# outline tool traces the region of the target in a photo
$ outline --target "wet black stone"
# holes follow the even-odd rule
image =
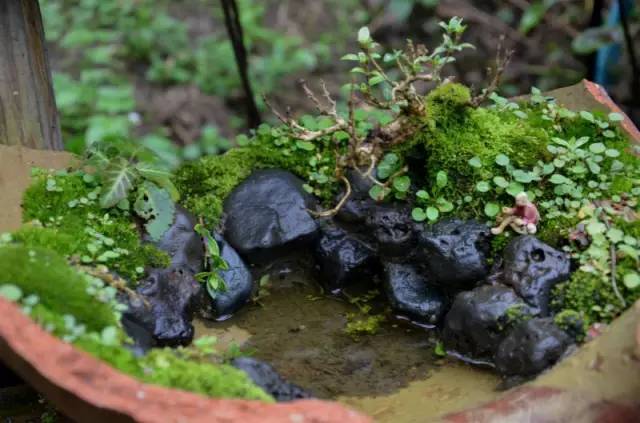
[[[488,274],[490,269],[487,259],[490,251],[489,228],[485,225],[474,221],[444,220],[426,229],[420,234],[419,247],[429,269],[429,278],[449,290],[470,289],[478,282],[482,281]]]
[[[322,281],[330,290],[339,289],[351,282],[371,277],[374,268],[377,264],[377,258],[373,249],[360,240],[338,227],[327,225],[321,229],[321,235],[318,239],[315,250],[315,258],[322,274]]]
[[[236,251],[221,236],[217,235],[215,237],[220,249],[221,258],[227,263],[229,269],[218,271],[224,281],[227,289],[221,293],[216,293],[215,298],[211,298],[211,305],[213,317],[218,319],[230,316],[241,308],[250,299],[253,287],[253,278],[246,264]]]
[[[197,223],[195,218],[192,214],[182,207],[177,205],[174,222],[170,228],[165,233],[160,241],[154,243],[159,249],[166,252],[171,258],[173,265],[185,265],[194,273],[202,272],[204,263],[204,247],[200,236],[194,231],[194,227]],[[145,234],[145,241],[152,242],[149,236]]]
[[[407,207],[397,207],[390,205],[380,205],[371,210],[369,215],[366,220],[366,225],[376,242],[379,254],[386,257],[406,257],[413,252],[416,242],[416,235],[414,222]]]
[[[273,367],[265,362],[249,357],[241,357],[233,360],[231,364],[246,373],[255,384],[274,397],[277,402],[283,402],[312,397],[313,396],[302,388],[285,380],[277,373]]]
[[[539,310],[540,314],[544,316],[548,315],[550,290],[556,284],[568,279],[570,275],[570,258],[563,252],[556,250],[532,236],[519,236],[511,241],[507,246],[504,252],[503,280],[506,285],[512,286],[516,293],[522,297],[527,303]]]
[[[226,218],[224,235],[226,240],[241,254],[252,260],[258,256],[265,257],[286,245],[290,247],[295,243],[300,244],[313,240],[319,228],[307,209],[314,209],[315,201],[302,187],[303,182],[291,173],[280,170],[262,170],[255,172],[236,188],[232,192],[225,201],[224,210]]]
[[[496,368],[503,377],[520,376],[525,377],[534,376],[553,365],[563,356],[568,347],[573,343],[568,335],[555,325],[552,318],[535,318],[518,324],[501,343],[498,348],[495,359]]]
[[[385,264],[385,275],[384,284],[388,299],[393,309],[397,312],[419,322],[434,325],[439,322],[446,310],[446,299],[439,289],[435,287],[422,275],[418,271],[415,267],[409,264],[391,263]]]
[[[364,177],[356,170],[351,169],[347,171],[347,178],[349,181],[352,189],[352,193],[348,199],[340,209],[336,215],[336,219],[344,222],[353,223],[363,223],[372,210],[376,207],[376,202],[369,196],[369,191],[373,185],[373,181]],[[344,192],[337,196],[336,201],[340,201]],[[366,169],[362,169],[361,172],[366,172]]]
[[[484,285],[469,291],[460,292],[455,298],[451,308],[445,317],[443,331],[443,340],[447,349],[452,350],[468,358],[482,361],[491,362],[500,342],[504,339],[510,322],[514,315],[522,316],[531,312],[525,302],[510,288],[502,285]]]
[[[144,355],[152,348],[156,347],[158,344],[152,333],[153,328],[151,324],[147,324],[147,327],[143,326],[140,316],[136,316],[130,313],[124,313],[121,319],[122,326],[126,333],[131,339],[134,342],[125,346],[139,357]]]
[[[154,270],[145,280],[141,281],[136,290],[137,297],[127,297],[129,309],[123,314],[123,320],[129,320],[152,334],[154,341],[160,346],[170,346],[185,345],[192,341],[194,330],[192,322],[194,312],[202,295],[202,286],[194,277],[193,273],[185,266],[173,266],[163,270]]]

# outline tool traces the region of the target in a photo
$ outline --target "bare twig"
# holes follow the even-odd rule
[[[328,127],[318,131],[312,131],[299,124],[287,114],[288,115],[283,115],[275,109],[266,96],[263,95],[263,99],[265,103],[279,120],[285,125],[295,132],[297,137],[301,140],[308,141],[313,141],[341,130],[347,130],[349,125],[348,122],[341,118],[336,114],[337,118],[335,118],[336,123],[330,127]]]
[[[106,268],[96,267],[97,268],[81,265],[76,265],[80,270],[96,278],[101,280],[108,285],[113,287],[119,291],[123,292],[131,298],[140,299],[146,308],[150,308],[150,303],[145,298],[128,287],[126,281],[118,276],[111,274]]]
[[[496,64],[494,70],[489,69],[489,74],[492,74],[492,78],[490,84],[482,92],[482,93],[476,96],[471,100],[471,104],[475,107],[479,106],[494,92],[498,89],[502,76],[514,53],[514,50],[508,50],[504,48],[504,34],[500,38],[496,55]]]
[[[615,294],[618,299],[624,308],[627,306],[624,298],[620,292],[617,285],[617,278],[616,274],[617,270],[617,256],[615,246],[612,242],[610,248],[610,257],[611,263],[610,267],[611,271],[611,284]],[[600,210],[600,216],[606,227],[608,231],[612,228],[609,221],[603,210]]]

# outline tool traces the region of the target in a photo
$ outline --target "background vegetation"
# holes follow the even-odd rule
[[[115,138],[131,138],[157,151],[173,169],[182,161],[226,150],[239,134],[247,133],[244,96],[232,49],[225,30],[221,6],[218,0],[135,0],[40,0],[54,71],[54,83],[67,149],[78,152],[94,141]],[[258,94],[266,94],[281,111],[286,106],[302,115],[312,107],[298,87],[300,78],[315,83],[322,78],[333,93],[348,81],[344,76],[349,64],[338,60],[344,52],[354,50],[354,33],[365,24],[375,39],[388,46],[400,48],[407,37],[431,47],[439,41],[438,22],[457,14],[471,24],[464,39],[477,47],[465,50],[450,72],[467,85],[480,87],[486,79],[486,68],[494,58],[499,35],[505,35],[505,44],[515,50],[515,56],[505,74],[500,95],[509,96],[528,92],[532,85],[545,90],[577,82],[584,77],[593,79],[598,71],[596,49],[621,45],[622,49],[609,48],[610,92],[639,121],[639,98],[631,95],[632,73],[620,23],[607,27],[607,13],[618,1],[524,0],[490,1],[422,0],[237,0],[249,58],[249,73],[264,120],[273,120]],[[638,7],[630,17],[630,34],[640,52]],[[349,94],[342,89],[343,100]]]

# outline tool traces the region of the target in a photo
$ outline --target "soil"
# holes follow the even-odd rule
[[[0,145],[0,198],[2,202],[0,209],[0,233],[18,229],[22,222],[22,216],[21,203],[24,190],[31,184],[31,168],[38,167],[49,169],[63,169],[71,163],[72,157],[69,153],[45,151],[12,146],[6,146]]]
[[[271,283],[267,295],[260,298],[259,303],[247,305],[234,316],[223,322],[196,321],[196,336],[211,335],[218,337],[218,346],[223,349],[235,344],[256,358],[267,361],[286,379],[307,389],[319,398],[339,400],[382,421],[410,421],[426,414],[433,416],[491,399],[497,395],[498,378],[489,372],[470,367],[452,359],[438,357],[434,354],[435,334],[425,328],[418,327],[396,319],[389,314],[376,333],[355,338],[345,332],[349,313],[358,313],[358,308],[343,296],[327,296],[315,279],[313,270],[291,272],[299,267],[299,261],[280,262],[269,271]],[[370,302],[375,313],[383,311],[375,299]],[[359,294],[355,291],[345,294],[351,299]],[[265,270],[258,269],[256,275],[264,274]]]

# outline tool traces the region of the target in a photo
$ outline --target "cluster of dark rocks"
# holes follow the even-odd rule
[[[471,361],[490,364],[506,377],[535,375],[560,359],[575,339],[555,325],[549,311],[550,288],[570,277],[570,261],[567,256],[531,236],[518,236],[509,243],[501,257],[490,257],[490,228],[476,221],[444,220],[430,226],[414,222],[406,205],[379,204],[368,197],[370,183],[357,172],[349,174],[353,193],[335,217],[318,219],[310,211],[318,209],[317,201],[304,190],[302,180],[282,170],[255,171],[225,199],[222,231],[214,235],[230,268],[220,273],[227,285],[227,291],[210,298],[193,276],[202,270],[204,253],[201,238],[194,232],[195,218],[182,208],[178,208],[174,224],[157,245],[172,257],[171,268],[152,271],[136,290],[141,298],[130,300],[129,311],[124,315],[125,327],[146,329],[152,336],[140,338],[140,350],[157,345],[179,345],[189,343],[193,336],[192,319],[197,311],[219,320],[228,317],[247,303],[255,286],[248,265],[267,262],[292,251],[311,251],[327,290],[338,292],[352,283],[380,278],[391,306],[397,314],[420,324],[440,328],[447,350]],[[267,367],[240,361],[238,366],[253,376],[268,373]],[[303,393],[291,387],[284,387],[273,381],[283,393],[282,398],[297,397]]]

